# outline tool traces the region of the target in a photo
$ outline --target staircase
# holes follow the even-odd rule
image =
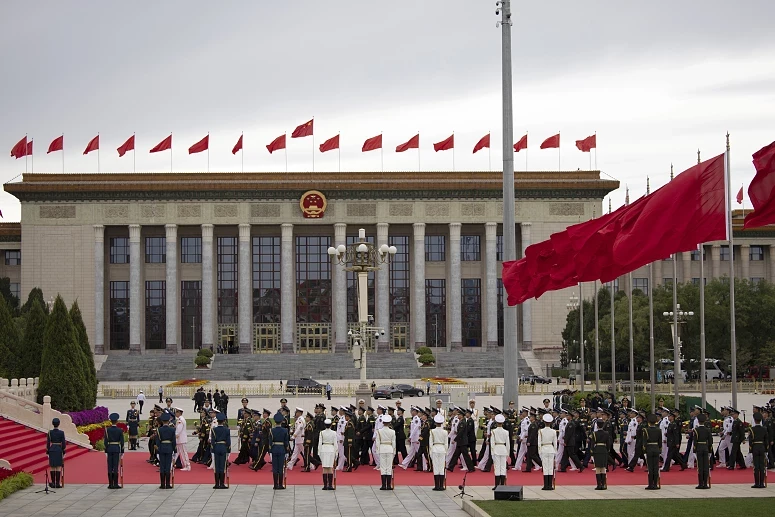
[[[45,452],[46,440],[46,434],[0,416],[0,458],[9,461],[12,467],[22,469],[26,472],[33,474],[40,472],[48,468],[48,457]],[[89,451],[84,448],[68,442],[66,448],[66,461]]]

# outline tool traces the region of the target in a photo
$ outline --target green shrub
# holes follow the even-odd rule
[[[9,378],[17,378],[18,360],[17,354],[19,345],[19,337],[17,327],[14,322],[8,306],[4,299],[0,296],[0,377]]]
[[[204,356],[209,358],[213,357],[213,352],[211,349],[207,348],[203,348],[198,351],[197,355],[202,356]]]
[[[25,472],[21,472],[0,482],[0,500],[2,500],[15,492],[26,488],[33,485],[34,481],[32,475]]]
[[[95,444],[94,445],[94,450],[101,452],[104,452],[105,449],[104,442],[103,440],[97,440]]]
[[[428,353],[420,356],[418,360],[422,364],[430,364],[435,362],[435,358],[433,354]]]
[[[415,351],[416,354],[421,355],[432,354],[433,350],[429,347],[425,346],[418,348]]]
[[[202,355],[197,355],[199,356],[196,356],[194,361],[197,366],[204,366],[209,365],[211,359],[207,357]]]
[[[37,300],[33,300],[31,309],[26,314],[26,324],[19,352],[19,369],[18,373],[21,378],[40,377],[46,319],[47,317],[42,305]]]

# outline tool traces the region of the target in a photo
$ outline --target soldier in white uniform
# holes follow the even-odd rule
[[[553,480],[555,473],[555,461],[558,447],[557,434],[551,426],[554,418],[549,414],[544,414],[542,418],[546,425],[538,431],[538,447],[541,458],[544,478],[544,485],[543,490],[554,490],[554,485]]]
[[[485,447],[484,453],[476,468],[483,471],[488,471],[489,469],[488,465],[491,459],[491,453],[490,438],[495,422],[494,417],[494,413],[488,412],[490,416],[489,420],[487,420],[483,434],[483,438]]]
[[[478,422],[479,415],[479,411],[475,406],[475,401],[476,400],[473,399],[469,400],[469,409],[470,409],[472,413],[472,417],[476,423],[477,422]]]
[[[460,419],[458,415],[458,408],[453,407],[449,409],[453,416],[450,423],[450,429],[448,433],[449,443],[448,450],[445,459],[444,463],[448,465],[449,462],[454,454],[457,445],[455,441],[457,434],[457,429]],[[434,461],[434,465],[436,464]]]
[[[190,471],[191,469],[190,462],[187,451],[187,443],[186,422],[182,415],[183,415],[183,410],[179,408],[175,408],[176,418],[176,441],[177,457],[180,458],[183,468],[180,470],[185,471]]]
[[[393,459],[395,454],[396,444],[395,432],[390,425],[383,425],[376,433],[375,442],[379,457],[379,467],[382,479],[382,485],[381,490],[393,490]],[[389,415],[382,415],[382,423],[389,424],[393,420]]]
[[[372,451],[372,455],[375,465],[375,470],[380,470],[380,460],[376,441],[376,437],[379,430],[384,427],[383,418],[388,415],[385,415],[386,407],[378,404],[377,410],[377,414],[376,419],[374,425],[374,430],[372,438],[373,440]],[[392,459],[391,464],[392,466]]]
[[[338,460],[336,469],[340,471],[343,470],[345,461],[344,440],[344,432],[346,423],[345,412],[348,408],[344,406],[340,406],[338,413],[337,427],[336,429],[338,449]]]
[[[722,436],[718,447],[719,463],[719,467],[726,467],[729,456],[729,452],[731,445],[731,438],[732,428],[734,420],[729,411],[729,407],[721,407],[721,413],[724,418],[722,430]]]
[[[692,437],[692,431],[697,428],[700,424],[697,417],[700,413],[699,409],[700,410],[699,406],[694,406],[690,414],[690,430],[686,437]],[[687,468],[693,469],[695,467],[696,457],[695,449],[694,444],[694,440],[692,439],[691,447],[687,449],[686,454],[688,456],[687,463]]]
[[[638,422],[636,417],[637,411],[633,408],[628,408],[628,416],[630,417],[625,438],[625,443],[627,447],[627,458],[630,463],[636,456],[636,447],[638,426]]]
[[[668,409],[663,407],[661,410],[663,417],[659,425],[660,430],[662,434],[662,451],[661,455],[665,464],[668,460],[667,431],[669,424],[668,415],[670,412]]]
[[[405,470],[414,461],[419,450],[421,426],[421,420],[419,417],[419,412],[415,406],[411,406],[410,411],[412,415],[410,426],[410,435],[409,433],[410,448],[408,456],[398,465]]]
[[[319,433],[318,451],[323,469],[323,481],[324,485],[323,490],[334,490],[333,483],[333,474],[335,459],[337,452],[337,439],[336,432],[331,429],[332,420],[328,418],[324,420],[325,429]]]
[[[506,485],[507,460],[509,447],[509,432],[502,427],[505,421],[505,417],[500,413],[495,416],[494,421],[496,427],[492,428],[489,437],[489,450],[492,455],[495,477],[495,481],[493,491],[499,485]]]
[[[436,427],[430,430],[430,453],[435,485],[433,491],[445,490],[444,482],[446,470],[446,459],[448,451],[448,443],[449,435],[443,426],[445,419],[438,413],[434,418]]]
[[[528,415],[529,411],[526,407],[522,407],[520,411],[520,417],[521,419],[519,436],[520,442],[516,463],[511,470],[521,470],[522,464],[527,451],[527,439],[528,429],[530,425],[530,421]]]
[[[295,407],[295,418],[294,429],[291,436],[294,446],[290,460],[289,459],[287,470],[291,471],[299,457],[299,456],[303,456],[303,449],[305,436],[305,419],[303,418],[304,412],[303,408]],[[305,459],[305,461],[309,461],[309,459]]]
[[[441,399],[437,399],[436,402],[436,408],[437,414],[440,414],[444,420],[446,420],[447,412],[443,407],[443,403]]]

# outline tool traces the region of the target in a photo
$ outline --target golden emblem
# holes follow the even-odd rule
[[[320,191],[312,190],[303,194],[300,200],[300,208],[305,218],[322,218],[324,214],[327,204],[326,198]]]

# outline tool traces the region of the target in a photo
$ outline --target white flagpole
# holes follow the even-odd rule
[[[242,148],[240,149],[241,157],[241,170],[243,174],[244,172],[244,130],[241,134],[241,136]]]
[[[28,160],[27,146],[28,140],[28,134],[25,134],[25,150],[24,148],[25,156],[25,173],[29,172],[28,171],[28,164],[27,166]]]
[[[595,166],[595,170],[597,170],[597,154],[596,135],[596,130],[594,134],[595,136],[595,156],[594,160]],[[631,402],[634,404],[634,401]]]
[[[612,391],[616,393],[616,383],[615,344],[615,283],[613,279],[610,284],[610,289],[611,299],[610,303],[611,307],[611,355]],[[611,200],[609,196],[609,215],[611,212]]]
[[[488,171],[491,171],[491,145],[488,145]],[[488,131],[488,137],[489,135],[491,140],[491,131]]]
[[[315,150],[314,129],[314,115],[312,118],[313,123],[312,144],[312,172],[316,171],[315,170]]]
[[[656,380],[655,375],[655,352],[654,329],[653,295],[653,290],[651,287],[648,294],[649,302],[649,355],[650,365],[649,369],[650,373],[650,394],[651,398],[650,403],[651,413],[655,411],[656,396],[655,387]],[[648,264],[649,279],[653,279],[653,263],[654,262]],[[647,178],[647,183],[646,192],[648,196],[650,192],[650,185],[648,175]],[[651,284],[654,280],[649,280]]]
[[[64,134],[62,133],[63,146],[62,153],[62,171],[64,174],[64,140],[63,138]]]
[[[383,173],[384,171],[384,152],[383,154],[384,149],[384,145],[381,145],[380,149],[381,161],[381,167]],[[380,135],[383,136],[383,132],[382,131]]]
[[[100,147],[98,144],[98,150],[97,148],[98,153],[97,157],[98,165],[98,173],[100,173]],[[99,131],[97,136],[98,138],[99,140]]]
[[[341,141],[340,143],[341,138],[341,134],[339,131],[338,135],[339,139],[338,145],[339,144],[337,149],[338,151],[338,172],[341,172]]]
[[[284,148],[285,160],[285,164],[286,174],[288,171],[288,167],[287,148],[287,133],[288,132],[284,133],[286,142],[284,143],[286,144]]]
[[[558,142],[558,171],[562,170],[561,169],[561,149],[560,147],[561,139],[560,137],[560,142]],[[558,137],[559,139],[560,132],[558,132]]]
[[[31,172],[35,173],[34,172],[34,139],[31,139],[30,142],[33,142],[33,153],[30,154],[31,168]]]
[[[452,157],[452,165],[453,173],[455,170],[455,154],[454,135],[454,130],[452,135],[453,137],[453,145],[452,152],[453,150]]]
[[[528,157],[529,137],[528,139],[528,144],[525,149],[525,171],[529,170],[528,169]],[[526,130],[525,136],[527,137],[528,133]]]
[[[170,152],[170,171],[172,174],[173,169],[172,160],[172,147],[171,145]],[[170,135],[171,137],[172,135],[172,131]]]
[[[726,182],[727,194],[726,198],[727,210],[727,226],[729,246],[729,258],[730,312],[731,346],[732,403],[732,406],[736,408],[738,403],[737,396],[737,360],[736,337],[735,312],[735,279],[734,262],[733,233],[731,210],[731,197],[730,144],[729,133],[726,134],[726,153],[725,160]]]
[[[209,136],[209,130],[207,135],[208,137],[207,162],[207,171],[209,174],[210,170],[210,155]]]
[[[133,158],[133,173],[136,172],[136,146],[137,148],[136,141],[136,133],[133,132],[134,140]]]
[[[421,169],[420,154],[419,135],[419,130],[418,132],[418,173]]]

